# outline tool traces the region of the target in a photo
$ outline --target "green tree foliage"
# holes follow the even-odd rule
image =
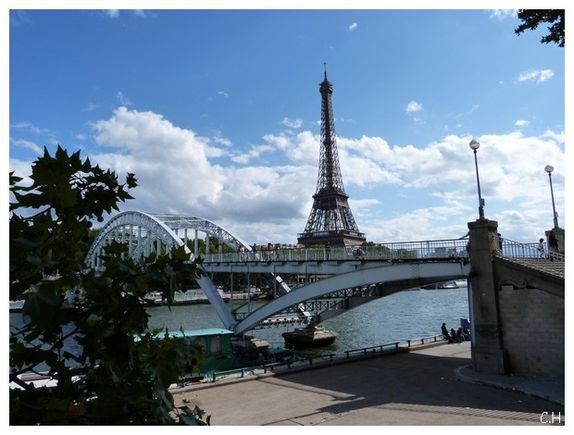
[[[518,17],[522,22],[515,30],[515,34],[519,34],[526,30],[533,30],[543,23],[552,23],[548,28],[548,34],[542,37],[541,42],[546,43],[553,42],[564,48],[565,38],[565,30],[564,26],[565,10],[545,10],[521,9],[518,13]]]
[[[85,267],[84,259],[92,238],[92,220],[102,221],[105,214],[118,209],[118,204],[132,198],[127,191],[137,186],[134,174],[128,174],[122,185],[115,173],[92,165],[88,159],[82,160],[78,152],[71,155],[59,146],[53,157],[46,151],[32,166],[31,185],[23,185],[20,178],[10,173],[10,300],[23,300],[23,326],[10,325],[10,380],[22,388],[10,390],[10,424],[142,424],[205,423],[203,410],[176,407],[168,388],[182,373],[191,371],[200,356],[197,349],[174,339],[156,340],[148,329],[148,315],[145,310],[144,299],[148,290],[160,290],[167,301],[173,301],[174,292],[194,280],[198,272],[195,263],[190,266],[189,257],[182,248],[173,249],[168,255],[151,255],[136,262],[127,256],[127,246],[114,242],[108,247],[103,258],[105,271],[99,274]],[[45,372],[58,383],[53,387],[35,387],[24,382],[19,374]],[[69,291],[77,293],[75,303],[67,303]],[[141,334],[141,340],[134,342],[135,334]]]

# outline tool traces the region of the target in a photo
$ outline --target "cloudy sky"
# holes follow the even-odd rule
[[[478,204],[473,154],[468,145],[473,137],[481,143],[478,156],[486,216],[497,221],[504,237],[520,241],[536,241],[553,223],[546,164],[554,165],[553,182],[560,225],[564,226],[565,150],[564,48],[538,42],[546,29],[515,36],[516,14],[511,10],[138,10],[16,10],[9,11],[9,167],[24,176],[45,145],[50,151],[60,144],[122,174],[134,171],[140,184],[123,208],[207,217],[248,242],[296,242],[297,234],[303,230],[312,204],[319,155],[320,109],[319,84],[323,77],[323,61],[334,86],[333,102],[340,162],[349,202],[360,230],[374,242],[457,238],[466,234],[468,221],[478,218]]]

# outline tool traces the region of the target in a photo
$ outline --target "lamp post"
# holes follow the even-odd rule
[[[481,191],[480,184],[478,167],[477,158],[477,150],[480,146],[480,143],[473,138],[469,144],[469,147],[473,150],[474,154],[476,174],[477,184],[478,189],[479,209],[479,219],[484,219],[484,200],[481,195]]]
[[[553,211],[554,229],[558,229],[559,228],[558,223],[558,218],[555,206],[555,202],[554,198],[552,180],[551,175],[552,171],[553,173],[554,167],[550,165],[546,165],[544,169],[548,173],[550,186],[552,203]]]

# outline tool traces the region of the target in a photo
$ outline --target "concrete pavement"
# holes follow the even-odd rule
[[[521,393],[519,388],[500,384],[504,378],[477,376],[470,368],[470,343],[424,347],[405,353],[383,356],[277,375],[265,375],[193,386],[174,392],[176,403],[197,405],[211,415],[211,425],[530,425],[547,426],[554,412],[554,423],[565,424],[564,406],[558,403]],[[548,385],[541,391],[552,399],[560,397],[560,382]]]

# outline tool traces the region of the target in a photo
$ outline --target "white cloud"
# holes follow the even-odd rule
[[[422,103],[417,102],[413,100],[408,103],[405,109],[406,113],[412,113],[419,112],[424,110],[423,107]]]
[[[518,120],[515,122],[515,126],[519,127],[523,127],[528,125],[529,123],[529,121],[525,120]]]
[[[549,138],[560,144],[564,144],[564,132],[557,133],[550,130],[547,130],[540,136],[545,138]]]
[[[320,137],[308,131],[304,131],[296,134],[295,136],[286,134],[266,134],[263,138],[266,143],[283,152],[287,158],[297,165],[307,165],[317,168],[319,157],[319,149]]]
[[[255,146],[252,146],[250,150],[247,153],[235,155],[231,157],[231,160],[237,163],[244,164],[249,163],[252,159],[259,158],[261,154],[275,150],[275,148],[269,145],[259,145]]]
[[[10,143],[18,147],[24,148],[32,151],[36,154],[39,155],[43,154],[43,148],[35,143],[31,141],[21,139],[15,140],[14,141],[11,137],[10,139]]]
[[[14,171],[15,175],[22,178],[21,184],[28,186],[33,185],[32,179],[30,178],[32,162],[16,159],[9,159],[9,168],[10,172]]]
[[[228,138],[221,136],[221,133],[219,132],[218,131],[212,139],[214,143],[220,144],[225,146],[226,147],[230,147],[234,144]]]
[[[218,91],[217,94],[218,95],[222,96],[226,98],[230,97],[229,96],[229,94],[227,92],[223,91]]]
[[[290,128],[297,129],[301,127],[303,123],[303,120],[298,118],[299,119],[290,120],[289,118],[285,117],[281,122],[281,124],[285,126]]]
[[[109,9],[111,10],[106,10],[105,12],[108,17],[112,19],[115,19],[119,17],[120,11],[116,9]]]
[[[56,135],[52,130],[44,128],[39,127],[27,121],[23,121],[21,122],[17,122],[10,125],[10,128],[15,129],[22,130],[33,133],[35,135],[39,136],[41,142],[45,144],[57,144],[61,142]]]
[[[553,77],[555,73],[550,69],[538,70],[534,69],[532,70],[524,71],[519,74],[518,79],[519,82],[534,80],[538,83],[541,83]]]
[[[356,30],[358,28],[358,24],[355,22],[354,22],[348,26],[348,30],[352,32]]]
[[[119,101],[122,106],[131,106],[133,103],[120,91],[118,91],[116,95],[117,100]]]
[[[316,183],[320,136],[309,131],[294,132],[290,130],[264,135],[262,143],[251,147],[247,152],[239,153],[232,146],[216,147],[223,141],[200,136],[191,130],[178,127],[159,114],[120,107],[109,118],[93,123],[97,148],[89,154],[91,160],[120,173],[135,172],[139,186],[132,194],[135,198],[122,208],[146,211],[198,215],[213,220],[248,242],[295,242],[297,233],[302,231],[311,208]],[[337,137],[340,163],[346,190],[359,228],[373,241],[388,241],[460,237],[467,231],[466,222],[476,219],[476,183],[472,153],[468,146],[471,136],[452,134],[423,146],[389,144],[384,138],[365,136],[358,138]],[[563,210],[565,163],[562,132],[547,131],[537,136],[525,136],[519,131],[508,134],[490,134],[477,137],[481,145],[478,155],[482,192],[486,202],[485,210],[488,218],[498,220],[502,235],[513,240],[535,240],[548,225],[548,184],[543,168],[547,164],[554,164],[553,183],[558,210]],[[253,164],[254,159],[272,151],[275,163]],[[10,160],[10,166],[26,175],[25,162]],[[214,159],[219,156],[228,156],[236,165],[224,166]]]
[[[500,21],[507,20],[505,19],[512,18],[516,18],[517,16],[517,10],[513,9],[493,9],[495,10],[491,10],[490,17],[490,18],[494,18],[499,20]]]
[[[31,131],[36,134],[42,135],[43,134],[50,134],[49,130],[38,127],[35,125],[27,121],[22,121],[24,122],[18,122],[14,124],[11,124],[11,128],[22,129],[26,129]]]
[[[210,139],[198,136],[192,130],[179,128],[158,114],[151,112],[140,112],[120,106],[109,119],[99,121],[93,124],[96,135],[95,139],[101,148],[89,157],[104,166],[112,168],[120,173],[135,172],[139,185],[134,194],[137,199],[126,206],[135,209],[197,215],[212,219],[245,239],[262,241],[271,236],[272,230],[261,232],[260,227],[272,221],[278,225],[281,221],[285,227],[291,227],[294,238],[308,211],[301,204],[307,205],[313,192],[316,170],[303,165],[281,166],[224,167],[211,161],[214,155],[220,155],[223,151],[210,145]],[[269,144],[252,147],[245,161],[277,148]],[[281,238],[277,232],[276,239],[285,240],[285,233]],[[236,159],[242,160],[242,156],[231,156]]]

